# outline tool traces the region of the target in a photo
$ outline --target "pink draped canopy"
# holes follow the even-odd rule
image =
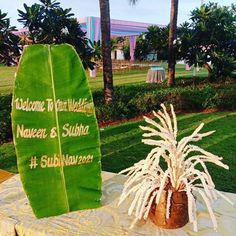
[[[111,19],[111,36],[113,37],[124,36],[128,36],[130,39],[130,56],[131,60],[134,60],[134,53],[136,45],[136,37],[142,33],[147,32],[147,28],[154,24],[147,23],[128,21]],[[100,40],[101,36],[100,23],[100,19],[99,17],[95,17],[89,16],[91,17],[85,17],[79,18],[79,22],[83,31],[87,32],[87,36],[92,42]],[[163,25],[159,25],[157,26],[163,27]]]
[[[144,32],[147,32],[147,28],[154,24],[147,23],[128,21],[111,19],[111,36],[113,37],[124,36],[128,36],[130,39],[130,56],[131,60],[134,60],[134,55],[136,44],[136,40],[137,36]],[[90,17],[86,17],[78,18],[81,28],[84,32],[87,32],[86,36],[92,41],[96,41],[100,40],[101,36],[100,22],[100,18],[91,16]],[[15,34],[20,35],[20,34],[28,31],[28,29],[24,28],[22,29],[17,29],[19,30],[15,32]],[[163,27],[163,25],[158,25],[159,27]]]

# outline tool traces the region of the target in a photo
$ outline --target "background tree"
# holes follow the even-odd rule
[[[9,18],[6,18],[7,14],[6,13],[2,13],[1,9],[0,11],[0,64],[4,64],[9,66],[12,65],[16,64],[19,56],[20,56],[20,49],[18,45],[19,41],[19,37],[12,33],[17,30],[15,29],[17,28],[10,26],[10,22]]]
[[[156,25],[155,25],[148,27],[148,31],[139,36],[137,39],[135,54],[136,58],[140,60],[146,60],[148,55],[149,54],[153,54],[153,60],[167,60],[168,58],[168,37],[169,27],[160,27]]]
[[[215,3],[210,3],[208,4],[204,4],[199,8],[197,8],[191,12],[191,23],[185,23],[180,27],[179,32],[180,55],[191,65],[198,65],[201,67],[205,67],[208,71],[208,76],[210,81],[228,76],[235,70],[236,50],[236,8],[234,4],[231,7],[219,6]]]
[[[98,42],[94,41],[92,46],[94,49],[94,53],[92,54],[94,54],[93,58],[95,62],[98,61],[100,61],[102,59],[102,55],[101,42],[100,40],[96,41]]]
[[[171,0],[170,22],[169,30],[168,47],[168,84],[169,86],[173,86],[175,82],[175,63],[176,65],[175,50],[174,43],[176,39],[177,24],[178,8],[178,0]],[[138,2],[138,0],[129,0],[130,4],[134,4]]]
[[[167,60],[168,58],[168,40],[169,26],[165,27],[160,27],[156,25],[148,27],[148,31],[146,34],[146,40],[148,41],[149,49],[150,51],[154,51],[156,54],[157,61],[158,60]]]
[[[108,103],[112,102],[113,98],[113,78],[112,69],[111,50],[111,46],[110,25],[110,13],[109,0],[99,0],[100,8],[101,29],[102,37],[102,50],[103,68],[103,72],[104,90],[104,94],[105,102]]]
[[[71,13],[71,9],[63,9],[60,5],[60,3],[53,0],[39,0],[40,4],[35,3],[31,6],[24,5],[24,11],[18,10],[20,18],[17,20],[22,23],[23,23],[24,27],[27,27],[29,31],[28,34],[28,41],[32,41],[32,43],[43,43],[50,44],[54,43],[58,44],[63,43],[68,43],[74,46],[81,58],[85,68],[93,68],[94,62],[90,61],[93,56],[94,50],[91,45],[91,42],[86,38],[86,34],[82,31],[78,22],[76,18],[73,18],[74,14]]]
[[[141,61],[146,60],[148,55],[150,52],[149,44],[147,40],[146,39],[146,35],[147,34],[143,33],[142,34],[138,36],[136,40],[135,57],[136,59]]]

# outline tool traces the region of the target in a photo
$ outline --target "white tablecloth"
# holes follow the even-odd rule
[[[164,67],[162,70],[161,68],[157,70],[151,69],[149,69],[147,74],[146,81],[148,83],[160,83],[164,81],[165,79],[165,72]]]
[[[214,210],[218,224],[218,233],[212,229],[212,225],[205,207],[200,198],[197,200],[199,233],[192,232],[192,225],[188,223],[185,227],[175,230],[163,230],[159,229],[148,220],[146,223],[140,222],[131,230],[129,227],[133,219],[127,215],[128,202],[120,207],[117,207],[117,202],[123,187],[124,177],[115,175],[108,172],[103,172],[103,188],[102,207],[97,209],[73,212],[59,216],[40,219],[36,219],[33,214],[30,206],[24,192],[18,175],[15,176],[1,184],[0,185],[0,236],[13,236],[18,235],[23,236],[41,236],[45,235],[56,236],[70,236],[79,235],[106,236],[141,235],[155,236],[162,235],[166,236],[170,235],[181,236],[192,235],[219,236],[223,235],[228,236],[236,235],[236,208],[230,205],[222,199],[218,199],[214,205]],[[231,200],[236,203],[236,194],[225,193]]]

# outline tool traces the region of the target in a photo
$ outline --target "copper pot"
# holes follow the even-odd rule
[[[161,195],[160,201],[158,205],[157,205],[153,203],[152,207],[149,214],[149,218],[151,219],[153,223],[162,228],[170,229],[174,229],[182,227],[186,224],[187,224],[189,220],[188,217],[188,204],[187,195],[185,191],[181,191],[181,192],[177,191],[173,192],[171,197],[171,201],[169,218],[167,220],[166,218],[167,196],[167,191],[163,191]]]

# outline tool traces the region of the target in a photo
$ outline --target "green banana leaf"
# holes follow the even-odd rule
[[[85,72],[80,59],[73,47],[67,44],[60,45],[34,45],[26,47],[20,60],[16,78],[12,103],[12,122],[14,141],[17,157],[17,164],[23,186],[36,217],[39,218],[57,215],[81,209],[95,208],[100,206],[101,190],[101,163],[100,140],[97,122],[94,109],[94,105]]]

